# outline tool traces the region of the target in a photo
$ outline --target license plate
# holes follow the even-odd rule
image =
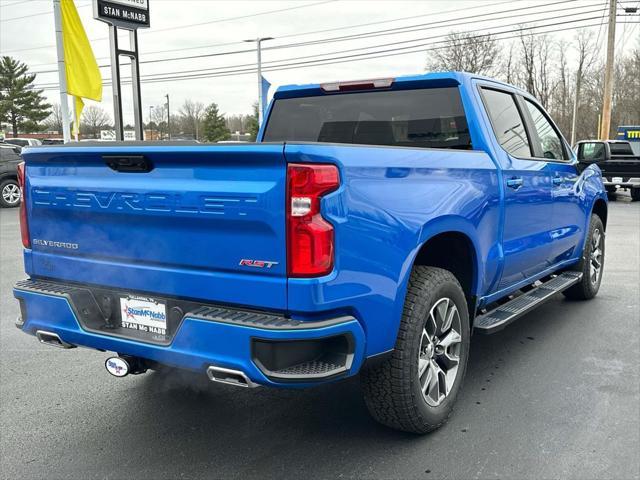
[[[121,325],[125,328],[146,332],[165,335],[167,322],[166,318],[166,304],[148,297],[130,296],[120,298],[121,314]]]
[[[623,178],[621,177],[613,177],[612,179],[612,183],[621,183],[623,182]]]

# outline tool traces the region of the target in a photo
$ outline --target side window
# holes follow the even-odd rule
[[[491,121],[495,135],[500,144],[507,152],[516,157],[531,157],[532,155],[529,141],[525,129],[523,120],[518,109],[514,98],[511,94],[491,89],[482,88],[482,93],[485,101],[485,105]]]
[[[554,160],[566,160],[567,158],[563,147],[563,143],[561,138],[542,110],[536,105],[527,99],[525,99],[525,103],[533,121],[533,127],[538,137],[535,141],[544,158]]]

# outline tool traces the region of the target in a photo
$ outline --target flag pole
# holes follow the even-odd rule
[[[71,141],[70,128],[70,119],[67,94],[67,87],[64,52],[63,46],[62,23],[60,0],[53,0],[54,13],[56,37],[57,58],[58,70],[62,124],[64,142],[67,143]]]

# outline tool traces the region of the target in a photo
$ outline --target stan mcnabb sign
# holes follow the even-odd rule
[[[126,29],[145,28],[150,26],[148,0],[94,0],[94,18]]]

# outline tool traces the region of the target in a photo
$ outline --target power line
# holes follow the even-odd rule
[[[293,43],[263,48],[264,51],[313,45],[363,39],[400,33],[408,33],[422,30],[426,27],[446,23],[450,23],[437,28],[461,26],[489,21],[503,20],[513,18],[522,18],[522,11],[532,7],[511,9],[499,13],[508,13],[519,12],[513,15],[506,15],[478,21],[473,19],[490,15],[495,15],[496,12],[489,14],[485,13],[452,20],[443,20],[401,27],[403,32],[396,32],[397,29],[389,29],[365,32],[358,34],[299,43]],[[172,61],[190,60],[254,52],[252,48],[232,51],[219,52],[180,57],[163,58],[141,61],[140,64],[148,64]],[[597,9],[564,15],[556,15],[552,18],[562,18],[579,16],[600,11],[602,7]],[[527,15],[538,15],[561,12],[568,10],[574,10],[574,6],[566,8],[533,12]],[[55,73],[56,69],[31,72],[36,74]],[[568,2],[564,0],[536,6],[549,6]],[[549,18],[540,18],[527,21],[530,23],[549,20]],[[418,41],[423,39],[396,42],[395,44],[400,44],[412,41]],[[100,65],[101,68],[108,68],[111,64]],[[376,47],[361,47],[357,50]],[[521,20],[518,24],[524,23]],[[594,6],[599,4],[590,4]]]
[[[26,3],[27,3],[31,0],[21,0],[23,1],[18,1],[6,4],[4,4],[0,3],[0,8],[4,8],[15,5]]]
[[[448,45],[424,49],[427,44],[389,49],[317,60],[310,60],[264,67],[264,71],[275,71],[326,65],[387,57],[391,56],[425,52],[448,48]],[[149,78],[143,77],[142,83],[152,83],[196,79],[211,78],[234,75],[252,74],[256,71],[255,67],[243,69],[238,69],[239,66],[228,66],[229,70],[212,73],[205,73],[186,75],[179,75],[183,72],[165,72],[166,77],[158,78]],[[517,32],[517,35],[495,39],[501,41],[519,37],[524,31],[542,28],[556,27],[565,24],[575,24],[577,21],[566,21],[532,27],[519,28],[508,31],[496,33],[488,33],[472,37],[470,39],[486,38],[479,43],[487,42],[487,37],[494,35],[502,35]],[[531,32],[532,36],[575,29],[575,26],[541,32]],[[48,86],[42,85],[33,88],[49,90],[57,88],[56,85]],[[580,26],[584,28],[588,28],[601,25],[599,23]],[[294,59],[286,59],[279,62],[289,61]]]
[[[210,21],[193,24],[182,25],[160,29],[148,30],[139,34],[147,36],[151,34],[164,32],[166,31],[200,26],[229,21],[237,20],[287,11],[292,10],[310,7],[337,1],[339,0],[324,0],[324,1],[308,4],[261,12],[245,15],[212,20]],[[55,47],[55,44],[50,44],[45,46],[24,48],[5,51],[5,53],[10,53],[33,50]],[[99,37],[90,41],[97,41],[108,40],[109,37]]]
[[[430,49],[425,49],[421,48],[417,50],[407,51],[396,53],[376,55],[360,54],[367,57],[344,60],[330,61],[329,60],[307,65],[293,66],[295,65],[287,65],[264,68],[263,71],[278,71],[313,67],[336,64],[353,62],[401,55],[426,52],[447,48],[449,46],[443,46]],[[146,80],[144,83],[155,83],[199,79],[254,74],[256,69],[231,72],[224,72],[199,76],[194,75],[181,77],[180,76]],[[571,31],[575,27],[567,27],[565,28],[557,29],[531,34],[534,36],[565,31]],[[519,34],[508,37],[504,37],[498,40],[505,40],[519,38]],[[597,27],[601,24],[598,23],[587,25],[582,25],[583,28]],[[625,22],[628,23],[640,23],[640,22]],[[49,87],[49,89],[55,89],[55,87]]]
[[[141,33],[141,35],[148,35],[164,31],[185,28],[226,21],[252,17],[262,15],[300,8],[310,7],[316,5],[336,1],[338,0],[326,0],[326,1],[283,9],[264,12],[237,17],[232,17],[210,21],[199,24],[190,24],[163,29],[146,31]],[[536,5],[525,7],[521,7],[511,10],[504,11],[509,12],[527,10],[564,3],[573,3],[581,0],[560,0],[553,2],[540,5]],[[9,53],[32,50],[55,47],[55,45],[50,45],[5,51],[5,53]],[[438,14],[452,13],[471,10],[475,8],[487,8],[486,4],[481,6],[440,12]],[[408,17],[402,17],[402,19],[416,18],[422,16],[435,15],[432,13]],[[490,12],[475,16],[462,18],[468,18],[492,15],[498,12]],[[98,41],[107,40],[109,37],[99,37],[90,41]],[[290,34],[292,35],[279,36],[278,39],[301,34]],[[444,23],[452,20],[442,20],[434,23]],[[318,30],[316,33],[323,32]],[[352,27],[343,27],[347,29]],[[237,44],[242,42],[233,42]],[[332,30],[331,28],[324,31]],[[499,4],[507,2],[499,2]],[[376,22],[372,22],[374,25]]]
[[[432,36],[409,40],[394,42],[372,46],[355,48],[325,53],[295,57],[287,59],[263,62],[264,65],[278,63],[283,61],[302,60],[314,57],[326,56],[331,55],[348,53],[375,48],[386,47],[436,39],[443,37],[440,35]],[[201,72],[211,70],[219,70],[229,68],[229,66],[213,67],[205,69],[202,68],[194,70],[181,70],[180,73],[190,73]],[[546,21],[575,16],[575,13],[536,20],[539,21]],[[419,45],[413,45],[410,47],[423,46],[427,46],[432,44],[447,43],[447,39],[428,43],[423,43]],[[503,28],[521,26],[523,22],[518,22],[510,24],[504,25],[498,28]],[[594,16],[589,18],[574,20],[576,22],[597,19],[598,17]],[[165,75],[166,73],[161,73],[149,74],[145,76],[147,78],[160,75]],[[475,29],[464,33],[477,33],[485,29]],[[232,66],[235,67],[242,67],[255,65],[252,63]],[[548,25],[541,25],[537,26],[530,26],[529,29],[536,28],[542,28]],[[499,35],[506,32],[495,32],[494,35]],[[593,13],[600,10],[594,10],[592,11],[583,13]],[[558,25],[558,23],[554,23],[553,25]]]
[[[447,40],[433,43],[444,43],[446,44],[438,47],[424,48],[432,43],[427,43],[403,47],[399,47],[371,52],[366,52],[358,54],[346,55],[326,59],[310,60],[279,65],[268,66],[264,67],[264,71],[272,71],[281,70],[283,66],[296,66],[308,64],[314,64],[308,66],[316,66],[335,63],[341,63],[351,61],[355,58],[366,57],[361,59],[386,57],[398,54],[404,54],[425,52],[437,50],[449,47]],[[523,31],[532,29],[554,27],[560,25],[574,23],[573,21],[564,21],[541,26],[520,28],[502,32],[491,32],[480,35],[469,37],[469,39],[474,40],[485,38],[481,43],[489,42],[489,37],[518,32],[518,35],[504,38],[496,38],[496,40],[504,40],[514,38],[518,38]],[[230,74],[243,73],[251,73],[255,71],[255,68],[230,70],[211,74],[203,73],[199,74],[185,75],[185,77],[196,78],[208,78],[211,76],[226,76]],[[176,78],[183,75],[177,75],[173,77],[148,78],[146,83],[153,83],[159,81]],[[533,32],[531,35],[539,35],[551,32]],[[165,75],[177,74],[182,72],[166,72]],[[584,27],[596,26],[600,24],[594,24],[592,25],[584,25]],[[296,60],[294,58],[282,61],[287,61]],[[567,30],[571,28],[566,28],[558,31]],[[334,62],[334,60],[343,60],[339,62]],[[322,63],[326,61],[330,63]]]
[[[365,23],[325,29],[281,35],[276,35],[277,39],[305,36],[334,31],[338,31],[348,29],[354,29],[373,25],[389,23],[428,16],[441,15],[463,11],[468,11],[480,8],[486,8],[511,2],[511,0],[501,0],[501,1],[489,4],[484,4],[472,7],[461,9],[448,10],[432,13],[423,14],[406,17],[399,17],[391,19]],[[160,50],[145,52],[145,55],[200,49],[243,44],[243,41],[221,43],[202,45],[197,46]],[[32,67],[41,66],[55,65],[56,61],[51,63],[31,65]],[[99,57],[99,59],[107,59],[110,57]],[[546,6],[549,4],[543,4],[536,7]],[[551,4],[562,3],[562,2],[556,2]],[[37,48],[47,48],[45,47],[34,47]]]
[[[52,9],[51,11],[42,12],[16,17],[5,19],[0,19],[0,23],[4,23],[16,20],[20,20],[22,19],[35,17],[45,15],[53,14],[53,13]],[[92,5],[90,4],[84,4],[86,5],[81,5],[77,7],[79,8],[84,8]],[[19,3],[21,2],[16,2]]]

